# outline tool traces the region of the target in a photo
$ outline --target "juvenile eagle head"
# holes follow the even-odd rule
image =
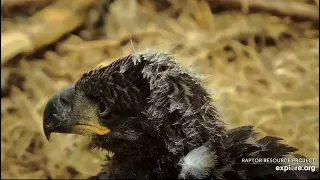
[[[219,115],[214,107],[210,104],[209,95],[200,84],[196,78],[191,77],[187,71],[175,63],[170,55],[162,53],[150,53],[130,55],[114,62],[110,65],[93,70],[85,74],[73,85],[64,89],[53,97],[46,106],[44,114],[44,130],[48,139],[51,132],[66,133],[73,133],[92,136],[94,145],[113,150],[123,152],[125,148],[141,146],[145,143],[151,143],[150,140],[154,140],[161,146],[165,146],[170,152],[175,153],[185,149],[190,150],[208,141],[213,141],[224,133],[224,128],[219,119]]]

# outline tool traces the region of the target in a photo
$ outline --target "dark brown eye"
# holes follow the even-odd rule
[[[102,103],[99,105],[99,115],[100,117],[104,117],[104,118],[109,116],[110,112],[111,109],[106,106]]]

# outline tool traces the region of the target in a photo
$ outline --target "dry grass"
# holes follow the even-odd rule
[[[84,178],[95,174],[103,162],[103,153],[87,149],[88,139],[74,135],[64,135],[54,134],[50,143],[45,140],[42,130],[42,114],[46,103],[51,96],[65,86],[74,82],[85,72],[101,64],[107,64],[120,57],[136,51],[149,50],[171,51],[184,66],[195,69],[206,77],[206,83],[224,117],[225,122],[231,127],[252,124],[264,135],[274,135],[284,138],[286,143],[298,147],[305,156],[318,158],[319,146],[319,95],[319,49],[318,24],[310,21],[294,21],[289,18],[274,16],[268,13],[260,12],[246,14],[236,10],[224,11],[212,14],[208,5],[202,1],[189,0],[182,4],[174,0],[176,9],[169,9],[161,13],[154,11],[150,3],[138,4],[133,0],[118,0],[111,7],[107,20],[107,26],[103,27],[104,36],[102,40],[88,41],[75,34],[70,34],[64,40],[45,50],[32,56],[16,58],[14,62],[1,68],[2,80],[10,74],[9,95],[1,97],[1,137],[2,149],[1,154],[2,178]],[[178,17],[171,16],[177,10],[182,11]]]

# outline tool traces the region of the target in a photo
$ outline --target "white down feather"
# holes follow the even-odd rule
[[[216,162],[216,156],[214,151],[210,151],[209,147],[201,146],[191,151],[185,156],[180,159],[179,164],[182,168],[180,174],[179,173],[179,178],[183,178],[183,179],[187,178],[191,178],[200,179],[207,178],[210,174],[211,170],[215,168],[214,167]]]

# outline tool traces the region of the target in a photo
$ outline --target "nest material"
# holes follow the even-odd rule
[[[205,82],[219,108],[224,115],[224,120],[230,128],[242,125],[253,125],[264,135],[274,135],[283,138],[285,142],[300,149],[300,153],[308,157],[318,158],[319,146],[318,130],[319,124],[319,88],[319,44],[318,23],[311,21],[297,21],[287,17],[282,17],[261,11],[244,14],[241,10],[221,10],[212,14],[209,4],[204,1],[189,0],[182,4],[179,0],[172,0],[173,7],[159,12],[151,1],[146,1],[118,0],[111,5],[106,19],[107,24],[101,28],[102,34],[98,39],[91,41],[84,40],[84,32],[75,32],[66,36],[66,38],[42,51],[26,57],[16,57],[16,61],[1,67],[3,81],[1,87],[2,92],[1,105],[2,152],[1,152],[2,178],[85,178],[96,174],[103,163],[103,154],[108,153],[88,149],[88,139],[80,136],[54,134],[50,143],[45,140],[42,130],[42,114],[46,103],[53,94],[65,86],[74,82],[85,72],[100,65],[106,65],[118,58],[136,51],[152,50],[172,52],[182,65],[194,69],[205,77]]]

